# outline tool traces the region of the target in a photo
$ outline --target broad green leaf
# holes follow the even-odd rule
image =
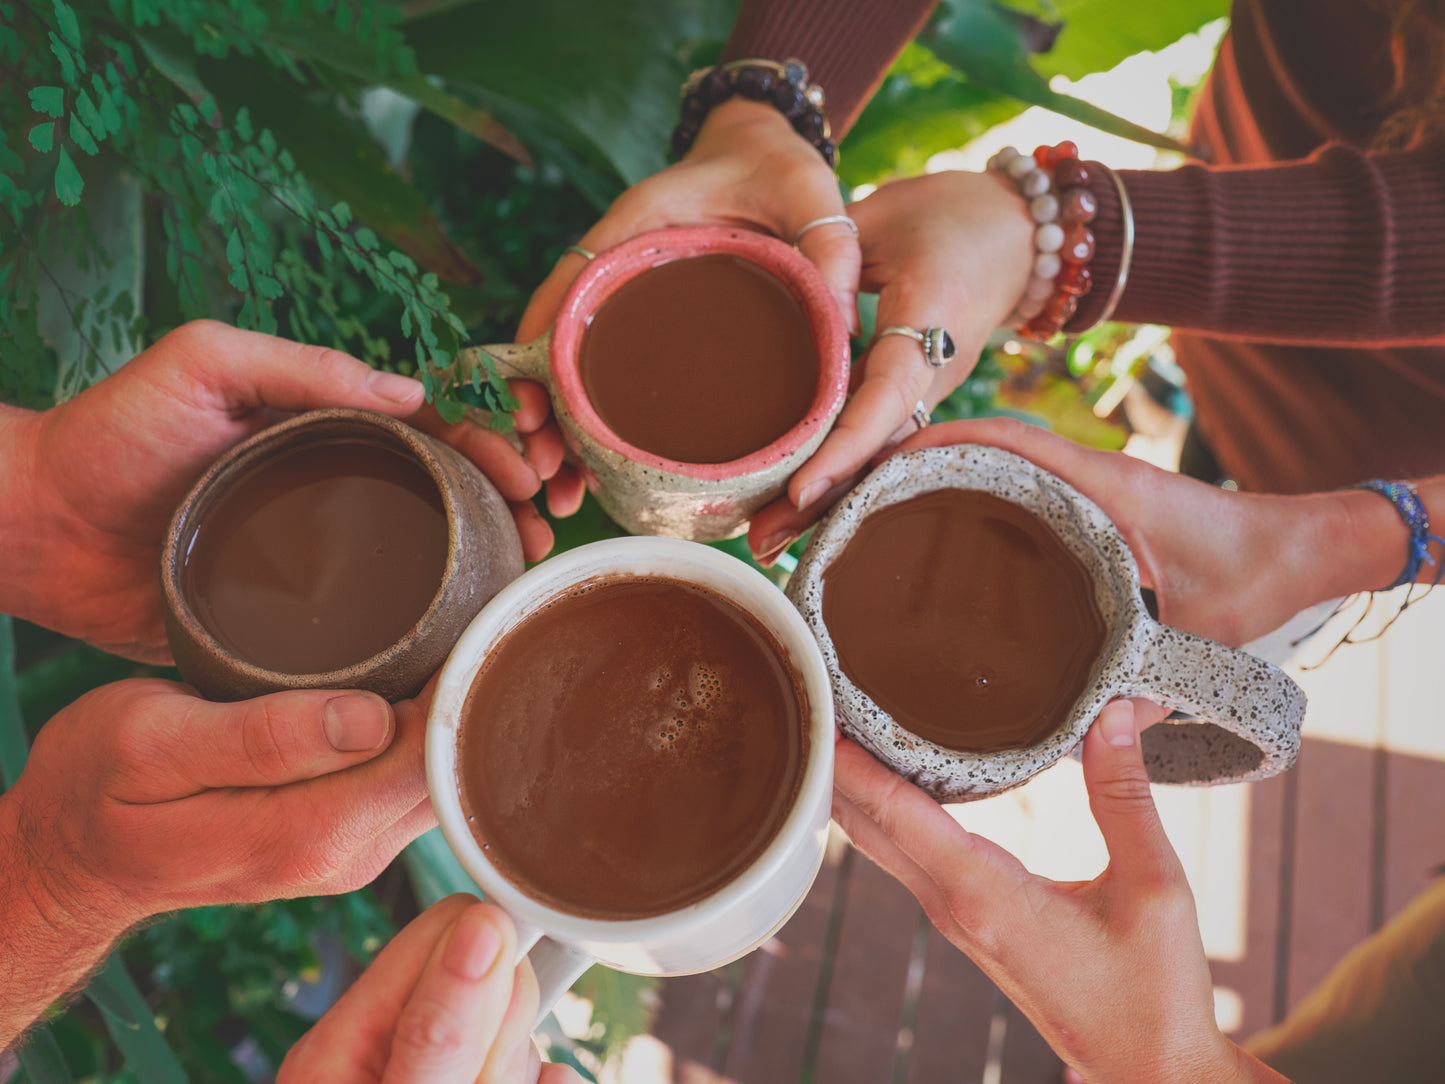
[[[49,153],[53,147],[55,122],[47,122],[34,126],[29,133],[29,141],[34,148],[41,153]]]
[[[18,1060],[25,1074],[27,1084],[74,1084],[74,1078],[49,1027],[41,1026],[29,1033],[26,1044],[18,1050]]]
[[[62,146],[59,151],[59,158],[54,179],[55,192],[60,201],[67,206],[74,206],[79,204],[84,187],[84,183],[66,148]]]
[[[440,75],[454,86],[476,88],[523,103],[567,124],[575,136],[604,154],[627,184],[634,183],[666,166],[667,140],[677,120],[680,84],[689,72],[682,57],[696,41],[725,39],[736,5],[728,0],[700,0],[684,5],[671,0],[632,0],[626,3],[598,3],[594,0],[535,0],[526,4],[467,4],[407,22],[406,33],[422,72]]]
[[[990,0],[944,0],[934,18],[916,40],[977,85],[1051,110],[1123,138],[1188,154],[1188,149],[1173,138],[1152,131],[1091,104],[1053,91],[1044,77],[1032,67],[1024,39],[1024,30],[1018,14]]]
[[[340,35],[325,21],[276,19],[268,33],[268,37],[297,56],[355,78],[363,83],[384,85],[526,165],[533,164],[529,152],[501,123],[483,110],[470,105],[435,85],[420,74],[380,73],[376,66],[375,47],[355,38]],[[276,7],[274,0],[267,7]]]
[[[962,145],[1021,111],[1023,107],[1016,99],[991,92],[975,84],[950,78],[922,86],[902,75],[887,78],[848,133],[840,149],[838,175],[849,186],[877,182],[889,176],[919,174],[930,155]]]
[[[105,978],[105,1003],[98,1001],[108,1030],[136,1078],[149,1084],[188,1084],[188,1076],[157,1026],[151,1011],[125,969],[119,953],[114,953],[99,974]],[[117,1011],[111,1012],[112,1003]]]
[[[1053,6],[1064,25],[1052,49],[1033,58],[1033,67],[1046,77],[1059,74],[1074,80],[1091,73],[1111,69],[1126,58],[1143,51],[1158,51],[1214,20],[1229,15],[1229,0],[1055,0]]]
[[[335,106],[314,101],[303,89],[266,63],[235,58],[205,64],[199,70],[229,116],[244,102],[254,124],[272,132],[279,143],[292,151],[298,168],[318,193],[339,205],[331,210],[343,228],[353,214],[422,266],[456,283],[475,284],[482,278],[474,261],[449,238],[421,192],[391,169],[380,147],[358,123],[349,122]]]
[[[455,857],[439,828],[433,828],[409,844],[401,854],[407,869],[420,907],[425,908],[448,895],[460,892],[481,895],[480,890]]]
[[[194,50],[181,36],[167,30],[158,28],[133,35],[146,57],[162,76],[173,84],[196,105],[205,101],[209,93],[196,71]]]
[[[41,86],[30,89],[29,96],[33,109],[53,118],[60,118],[64,112],[64,92],[63,88],[51,86]]]

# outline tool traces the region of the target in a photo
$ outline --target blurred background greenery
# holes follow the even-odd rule
[[[456,0],[0,0],[0,400],[41,410],[76,393],[182,321],[203,315],[342,347],[375,364],[424,374],[443,397],[457,344],[508,340],[532,288],[625,187],[663,167],[682,79],[719,55],[736,10],[733,0],[541,0],[515,5]],[[368,888],[342,897],[196,910],[165,918],[129,937],[82,998],[57,1008],[0,1076],[16,1071],[31,1082],[237,1082],[270,1080],[285,1051],[397,927],[437,897],[471,885],[432,832]],[[1224,0],[944,1],[922,36],[905,51],[841,147],[839,182],[849,199],[888,179],[951,163],[947,154],[975,140],[996,150],[999,124],[1031,134],[1027,118],[1043,109],[1145,150],[1148,163],[1179,161],[1190,94],[1206,63],[1165,89],[1169,104],[1152,129],[1083,100],[1087,78],[1206,29],[1205,58],[1228,8]],[[1166,329],[1105,326],[1084,337],[1037,347],[998,335],[970,379],[934,413],[938,421],[1007,411],[1100,447],[1122,447],[1151,412],[1183,417],[1188,408],[1170,368]],[[48,717],[92,686],[158,672],[0,616],[0,770],[7,785],[20,771],[28,741]],[[649,1020],[648,982],[595,970],[580,982],[566,1028],[548,1025],[554,1053],[593,1074]],[[555,525],[560,549],[621,532],[590,500],[579,515]],[[1125,409],[1145,392],[1152,407]]]

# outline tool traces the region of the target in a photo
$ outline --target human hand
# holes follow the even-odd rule
[[[538,990],[530,965],[510,966],[516,955],[516,932],[503,910],[466,895],[453,895],[434,904],[393,938],[359,979],[290,1051],[278,1075],[278,1084],[324,1080],[333,1084],[368,1084],[382,1080],[394,1084],[567,1084],[582,1079],[563,1065],[542,1064],[528,1034],[537,1010]]]
[[[773,106],[737,97],[718,105],[709,114],[685,159],[626,190],[579,244],[594,254],[647,230],[680,225],[718,224],[761,231],[791,242],[802,226],[818,218],[844,213],[844,207],[835,176],[820,155]],[[860,256],[857,238],[843,225],[830,224],[809,230],[799,241],[799,250],[816,265],[838,302],[849,329],[857,331],[856,295]],[[583,256],[567,254],[532,296],[517,331],[518,341],[528,342],[543,334],[554,321],[568,287],[586,264]],[[548,507],[556,516],[574,513],[583,498],[582,478],[571,466],[561,466],[548,483]],[[528,439],[529,456],[537,462],[545,479],[563,456],[562,438],[553,426]]]
[[[345,892],[370,882],[403,846],[435,823],[427,794],[422,748],[428,690],[421,699],[390,706],[372,693],[292,690],[237,703],[210,703],[183,686],[154,679],[132,679],[93,690],[56,715],[41,729],[16,784],[3,798],[9,841],[19,856],[31,898],[44,901],[50,926],[103,942],[148,917],[177,908]]]
[[[854,370],[854,387],[850,399],[818,451],[791,477],[786,497],[762,509],[752,520],[748,543],[760,562],[769,563],[848,489],[871,456],[916,431],[913,413],[919,401],[929,410],[959,385],[974,367],[989,335],[1007,316],[1024,292],[1032,269],[1032,224],[1021,197],[1007,180],[991,173],[945,172],[890,182],[848,209],[860,228],[863,261],[859,289],[878,294],[877,327],[947,328],[957,349],[951,362],[939,370],[929,366],[918,342],[897,334],[877,338]]]
[[[149,662],[168,662],[158,575],[161,546],[170,517],[187,490],[220,454],[274,420],[274,412],[333,406],[362,408],[409,420],[458,449],[488,475],[511,504],[528,559],[539,559],[551,546],[551,532],[528,500],[540,487],[538,472],[499,435],[469,423],[447,427],[423,402],[422,385],[408,377],[376,371],[339,352],[236,329],[208,320],[185,325],[76,398],[40,414],[9,410],[1,412],[9,468],[19,472],[25,520],[10,525],[12,537],[0,539],[13,558],[0,589],[0,608],[123,655]],[[548,408],[528,384],[517,419],[521,430],[541,426]]]
[[[1030,1019],[1060,1058],[1093,1084],[1147,1081],[1283,1081],[1224,1037],[1214,1021],[1211,980],[1191,892],[1154,807],[1142,759],[1132,704],[1121,700],[1106,707],[1083,741],[1083,769],[1092,811],[1109,852],[1109,866],[1093,881],[1058,883],[1030,874],[1017,859],[990,841],[965,831],[940,805],[849,741],[840,740],[836,749],[834,816],[855,844],[910,889],[941,933],[967,954]]]

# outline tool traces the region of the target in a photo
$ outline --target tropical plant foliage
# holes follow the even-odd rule
[[[468,406],[504,411],[510,396],[493,374],[457,367],[459,344],[508,337],[534,284],[623,188],[663,167],[682,78],[719,55],[737,0],[534,0],[526,5],[444,0],[0,0],[0,400],[42,409],[74,394],[183,321],[203,315],[348,350],[373,364],[420,376],[441,412],[455,418]],[[317,946],[338,945],[360,964],[391,929],[386,910],[366,891],[336,900],[199,910],[155,925],[124,945],[77,1004],[38,1029],[21,1057],[29,1081],[241,1081],[264,1078],[307,1019],[287,990],[318,966]],[[1019,0],[944,0],[926,31],[903,55],[842,147],[840,179],[846,188],[916,171],[931,153],[960,144],[1032,103],[1056,109],[1132,138],[1170,142],[1052,91],[1048,78],[1100,70],[1141,49],[1158,48],[1225,12],[1225,0],[1064,0],[1042,7]],[[28,731],[88,687],[148,670],[0,617],[0,768],[8,785],[23,765]],[[466,882],[436,838],[426,836],[406,856],[419,905]],[[989,409],[1005,370],[986,362],[938,416],[969,416]],[[600,1012],[620,1033],[638,1026],[636,983],[593,981]],[[618,530],[593,504],[557,530],[562,547]]]

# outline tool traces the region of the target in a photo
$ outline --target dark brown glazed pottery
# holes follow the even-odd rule
[[[209,700],[233,701],[288,689],[364,689],[395,701],[415,696],[444,662],[461,633],[491,597],[525,570],[521,546],[508,506],[491,482],[459,452],[397,420],[367,411],[335,408],[308,412],[260,432],[222,456],[194,485],[174,514],[167,533],[160,564],[167,639],[183,678]],[[393,645],[355,665],[322,673],[290,674],[262,668],[226,650],[197,619],[181,590],[182,549],[222,493],[260,464],[307,441],[340,438],[371,440],[403,453],[423,467],[440,492],[448,528],[447,558],[440,589],[414,627]]]

